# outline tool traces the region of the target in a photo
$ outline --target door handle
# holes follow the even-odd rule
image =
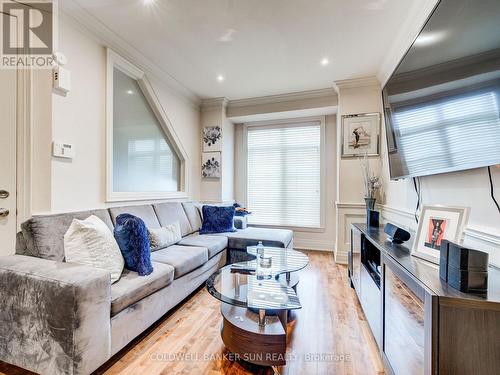
[[[7,217],[9,214],[10,213],[8,209],[2,208],[0,208],[0,217]]]
[[[9,193],[8,191],[4,190],[0,190],[0,199],[4,199],[8,198],[10,194]]]

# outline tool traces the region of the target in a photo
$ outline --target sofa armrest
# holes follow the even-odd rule
[[[110,319],[110,274],[106,271],[82,265],[58,262],[28,256],[14,255],[0,258],[0,300],[2,304],[0,311],[0,360],[43,374],[89,374],[110,358],[111,348]]]

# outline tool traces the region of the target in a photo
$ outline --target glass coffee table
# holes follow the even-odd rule
[[[296,272],[306,267],[309,261],[307,255],[292,249],[265,247],[264,254],[271,264],[261,268],[256,247],[248,247],[247,252],[256,259],[228,265],[215,272],[207,281],[207,289],[210,294],[221,301],[221,312],[223,316],[221,335],[225,345],[237,358],[256,364],[268,366],[280,366],[285,364],[288,311],[302,308],[296,292],[296,287],[299,281]]]

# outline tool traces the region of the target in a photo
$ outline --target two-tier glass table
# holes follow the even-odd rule
[[[271,366],[280,366],[286,364],[286,339],[287,333],[288,311],[302,308],[296,292],[296,288],[299,278],[295,272],[300,270],[308,265],[308,257],[301,252],[291,249],[266,247],[264,251],[265,258],[271,263],[266,266],[262,266],[255,247],[248,247],[246,252],[256,257],[253,260],[227,265],[212,275],[207,281],[207,288],[210,294],[221,301],[221,310],[223,317],[221,335],[227,349],[241,359],[255,364]]]

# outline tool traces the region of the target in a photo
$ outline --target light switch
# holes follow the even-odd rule
[[[74,146],[72,144],[55,141],[53,141],[53,146],[52,153],[54,157],[56,157],[72,159],[74,158],[75,154]]]

